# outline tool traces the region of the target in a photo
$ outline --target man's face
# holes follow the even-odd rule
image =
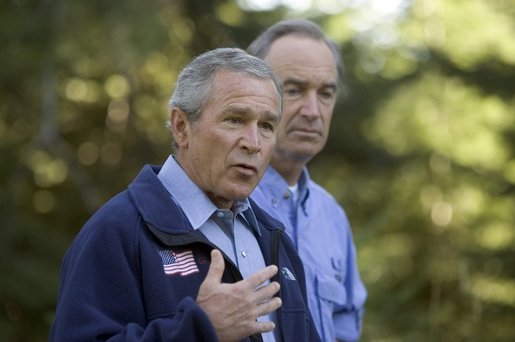
[[[270,160],[276,140],[276,132],[280,119],[280,100],[273,81],[254,78],[244,74],[227,71],[218,71],[214,76],[209,99],[201,113],[199,121],[193,124],[187,123],[187,139],[180,142],[179,162],[190,177],[210,198],[219,208],[229,208],[234,200],[246,198],[256,186]]]
[[[327,140],[337,93],[337,69],[335,60],[330,50],[324,42],[298,36],[291,35],[279,38],[271,46],[265,60],[283,83],[284,97],[283,117],[278,130],[276,147],[273,158],[272,163],[288,162],[305,164],[313,157],[322,150]]]

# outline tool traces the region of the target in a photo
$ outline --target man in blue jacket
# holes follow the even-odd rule
[[[367,293],[360,277],[356,260],[356,252],[348,220],[342,208],[331,195],[311,179],[305,165],[324,148],[329,132],[331,119],[343,76],[343,67],[339,51],[335,44],[326,37],[318,25],[308,20],[293,19],[282,21],[271,26],[255,39],[248,49],[250,53],[265,60],[282,82],[284,94],[284,108],[283,117],[277,131],[277,143],[269,167],[252,196],[257,203],[285,224],[287,233],[292,239],[305,267],[309,306],[322,340],[330,342],[338,341],[356,341],[360,337],[364,305]]]
[[[162,167],[146,165],[127,190],[114,197],[89,219],[72,244],[63,261],[61,284],[51,336],[52,341],[313,341],[320,340],[308,311],[302,263],[281,225],[247,198],[259,181],[271,156],[282,111],[281,85],[264,62],[238,49],[218,49],[203,54],[192,61],[179,75],[170,103],[169,127],[174,138],[175,155],[169,157]]]

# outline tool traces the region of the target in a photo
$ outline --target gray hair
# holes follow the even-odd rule
[[[195,58],[183,69],[179,75],[175,85],[175,89],[169,101],[169,108],[177,107],[184,111],[190,123],[194,123],[199,119],[204,106],[208,101],[211,95],[210,93],[213,77],[217,71],[224,70],[240,73],[256,78],[266,80],[272,80],[276,88],[280,103],[280,110],[279,115],[282,116],[282,109],[283,101],[282,86],[280,81],[264,61],[247,53],[243,50],[238,48],[219,48],[203,53]]]
[[[271,26],[264,31],[251,43],[247,49],[247,52],[257,57],[264,59],[268,53],[273,42],[284,36],[290,35],[294,35],[311,38],[314,40],[319,40],[324,42],[328,46],[334,57],[336,63],[338,76],[338,85],[342,87],[344,78],[344,67],[340,51],[336,43],[325,35],[321,28],[314,22],[304,19],[291,19],[281,21]]]

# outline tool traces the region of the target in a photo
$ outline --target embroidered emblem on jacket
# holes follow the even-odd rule
[[[296,280],[296,279],[293,273],[286,267],[282,267],[281,270],[282,273],[285,278],[289,280]]]
[[[176,253],[171,250],[160,250],[159,254],[161,257],[163,262],[163,266],[165,274],[170,275],[179,274],[177,275],[183,276],[198,272],[199,271],[194,259],[192,251],[185,251],[180,253]]]

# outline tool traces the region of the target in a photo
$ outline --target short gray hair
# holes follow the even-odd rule
[[[272,44],[278,39],[284,36],[290,35],[294,35],[311,38],[311,39],[323,41],[331,51],[334,57],[336,63],[338,76],[338,85],[342,87],[344,78],[344,67],[341,54],[339,48],[335,42],[326,36],[320,27],[315,23],[309,20],[303,19],[291,19],[281,21],[271,26],[261,33],[249,46],[246,51],[252,55],[264,59],[268,53]]]
[[[238,48],[220,48],[208,51],[196,57],[183,69],[179,75],[175,85],[175,89],[169,101],[169,108],[177,107],[185,112],[190,123],[196,122],[200,117],[203,108],[211,96],[210,93],[213,77],[217,71],[224,70],[240,73],[259,79],[272,80],[276,88],[280,103],[280,110],[279,115],[282,116],[282,109],[283,101],[282,86],[280,81],[264,61],[247,53],[243,50]]]

